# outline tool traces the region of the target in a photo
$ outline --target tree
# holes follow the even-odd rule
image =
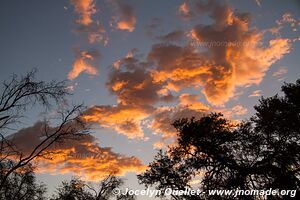
[[[300,79],[294,84],[286,84],[282,87],[283,97],[277,95],[267,98],[262,98],[259,103],[255,108],[256,112],[254,116],[238,125],[234,125],[220,114],[213,113],[198,120],[193,119],[179,119],[172,124],[177,130],[178,141],[175,147],[169,148],[167,152],[160,151],[155,158],[153,162],[149,164],[149,169],[144,173],[138,176],[140,183],[144,184],[148,187],[153,186],[162,191],[167,188],[180,189],[187,187],[192,188],[190,181],[197,176],[201,177],[201,182],[199,187],[203,193],[198,196],[173,196],[173,199],[258,199],[263,198],[258,196],[240,196],[233,198],[230,196],[209,196],[209,190],[220,189],[265,190],[269,188],[283,190],[297,190],[299,193],[300,185],[300,168],[299,164],[300,154]],[[267,199],[289,199],[291,195],[283,196],[268,196]]]
[[[47,198],[45,197],[46,189],[45,184],[37,183],[35,175],[33,171],[33,167],[31,165],[27,165],[27,166],[22,168],[22,170],[16,171],[13,172],[8,178],[5,184],[1,193],[0,194],[0,199],[3,200],[44,200]],[[2,171],[4,163],[0,163],[1,171]]]
[[[113,175],[109,175],[99,183],[99,188],[98,188],[91,186],[84,181],[80,180],[80,179],[75,177],[69,182],[64,181],[61,186],[57,189],[57,192],[51,200],[107,200],[111,199],[122,200],[133,200],[136,198],[135,197],[127,194],[125,195],[121,194],[119,195],[115,195],[113,191],[115,190],[113,189],[119,189],[123,184],[124,183],[122,179],[117,177]]]
[[[66,97],[70,94],[67,89],[66,82],[50,81],[52,82],[36,81],[35,76],[36,70],[32,70],[26,76],[20,77],[13,75],[10,81],[3,83],[2,94],[0,94],[0,134],[1,138],[0,143],[0,156],[1,168],[0,193],[4,192],[5,186],[10,178],[14,173],[30,164],[35,158],[52,154],[48,150],[51,145],[63,142],[66,139],[80,138],[84,134],[88,134],[89,132],[88,126],[81,120],[80,116],[83,105],[75,105],[70,108],[69,109],[66,103]],[[19,123],[26,113],[27,108],[39,105],[47,111],[56,106],[58,117],[45,120],[43,124],[43,128],[44,132],[39,143],[31,148],[29,152],[25,154],[17,148],[18,147],[10,136],[9,131],[14,126]],[[57,122],[57,127],[50,127],[51,122]]]
[[[53,200],[94,200],[92,194],[86,189],[85,184],[84,182],[77,178],[73,178],[70,182],[64,181],[63,181],[61,186],[57,189],[57,193],[56,194],[52,199]]]

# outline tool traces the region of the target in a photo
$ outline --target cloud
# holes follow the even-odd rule
[[[125,57],[114,62],[106,85],[111,94],[116,97],[116,106],[94,105],[85,114],[85,119],[106,128],[110,128],[131,139],[144,137],[145,121],[150,122],[147,127],[166,138],[174,136],[174,130],[170,124],[176,119],[182,117],[201,116],[205,113],[212,110],[225,112],[231,116],[238,117],[246,114],[248,110],[241,105],[237,105],[228,110],[213,107],[223,105],[231,99],[237,96],[236,90],[260,83],[273,63],[279,60],[291,50],[290,41],[285,38],[264,39],[264,32],[251,27],[251,16],[247,13],[241,13],[222,3],[211,1],[206,3],[196,3],[189,7],[198,16],[206,12],[212,20],[207,24],[199,24],[192,27],[188,35],[179,30],[160,36],[160,43],[154,44],[146,55],[139,55],[137,50],[130,51]],[[208,105],[203,104],[198,95],[182,93],[186,89],[197,91],[205,96]],[[178,44],[174,43],[184,35],[184,40]],[[173,103],[177,99],[179,103],[170,107],[168,103]]]
[[[288,12],[287,12],[283,14],[279,20],[276,20],[277,25],[282,28],[284,25],[288,25],[294,33],[295,32],[298,30],[297,27],[298,26],[300,25],[300,20],[296,19],[294,15],[292,13]]]
[[[284,13],[281,18],[282,19],[276,20],[276,23],[279,25],[288,24],[292,27],[296,26],[297,22],[297,21],[294,17],[292,13],[286,12],[288,13]]]
[[[110,0],[110,3],[116,11],[115,10],[116,14],[117,15],[113,16],[113,20],[117,29],[129,31],[127,32],[133,32],[135,28],[137,21],[137,20],[135,16],[134,8],[131,5],[127,4],[124,3],[120,1]]]
[[[229,109],[225,108],[218,108],[210,107],[199,102],[199,98],[197,95],[193,95],[184,93],[179,98],[180,102],[179,105],[171,107],[166,106],[157,108],[157,109],[154,113],[148,126],[154,133],[163,136],[160,140],[154,143],[154,148],[160,148],[165,147],[169,144],[174,144],[174,139],[176,136],[176,130],[172,125],[176,120],[184,118],[190,118],[194,117],[195,119],[199,119],[205,115],[211,112],[219,112],[223,113],[225,117],[231,119],[242,116],[246,114],[248,110],[243,106],[238,104]],[[233,123],[237,120],[232,120]],[[166,141],[172,139],[168,142]]]
[[[199,97],[198,95],[194,95],[186,93],[184,93],[180,95],[179,100],[180,101],[179,104],[180,105],[184,107],[186,106],[187,107],[193,110],[202,111],[206,111],[210,109],[209,106],[205,105],[199,101]]]
[[[145,26],[144,28],[146,33],[146,35],[151,37],[155,35],[155,33],[160,32],[161,32],[163,19],[158,17],[153,17]]]
[[[262,96],[262,91],[260,90],[256,90],[252,92],[249,96],[250,97],[257,97]]]
[[[247,13],[234,12],[229,6],[213,3],[208,4],[198,5],[198,10],[201,9],[208,12],[214,23],[207,25],[198,25],[194,26],[190,34],[191,40],[191,44],[185,46],[181,46],[165,43],[154,45],[148,56],[149,60],[157,64],[157,66],[152,73],[155,80],[178,92],[182,89],[191,87],[196,88],[202,88],[202,92],[210,103],[216,105],[222,105],[235,95],[235,91],[237,87],[243,87],[255,84],[259,84],[273,63],[282,58],[282,56],[290,51],[290,40],[283,38],[270,39],[268,45],[263,44],[263,33],[254,28],[249,27],[250,25],[251,16]]]
[[[89,122],[97,123],[102,127],[113,129],[119,133],[126,136],[131,139],[144,139],[143,126],[143,121],[153,113],[155,104],[160,101],[168,102],[174,99],[173,95],[167,90],[163,90],[162,85],[154,83],[153,78],[150,71],[146,70],[147,63],[139,61],[134,55],[135,51],[133,50],[123,58],[114,63],[107,85],[108,88],[111,93],[117,97],[117,105],[113,106],[103,106],[105,105],[94,106],[88,109],[84,114],[83,118]]]
[[[78,28],[75,31],[80,34],[85,36],[85,37],[90,44],[101,43],[105,46],[108,44],[109,39],[104,28],[100,23],[99,20],[88,25],[82,25]]]
[[[235,46],[213,47],[210,52],[215,63],[220,65],[215,67],[216,72],[212,74],[212,79],[206,85],[203,91],[209,101],[214,104],[221,104],[225,102],[234,95],[235,88],[238,87],[254,84],[259,84],[262,80],[266,72],[273,63],[280,59],[285,54],[289,52],[290,47],[288,39],[274,39],[269,41],[269,46],[265,47],[259,46],[263,36],[253,30],[249,32],[247,25],[237,19],[237,21],[234,20],[232,25],[227,26],[221,31],[220,31],[206,27],[195,27],[195,31],[198,39],[204,38],[207,41],[211,42],[215,41],[228,42],[233,42],[237,39],[239,43],[250,44],[246,46]]]
[[[87,122],[100,124],[102,127],[107,128],[113,129],[117,132],[126,136],[130,139],[144,139],[144,134],[142,128],[142,120],[148,117],[151,112],[151,108],[146,108],[135,106],[129,105],[120,105],[115,106],[94,106],[88,109],[83,115],[83,117]]]
[[[154,144],[154,148],[159,148],[165,144],[166,144],[165,140],[176,136],[176,131],[172,124],[177,120],[183,118],[188,118],[195,117],[197,120],[212,110],[210,107],[204,104],[199,101],[199,96],[186,93],[184,93],[179,96],[179,103],[177,106],[173,106],[169,107],[169,106],[158,107],[153,114],[151,118],[150,122],[148,126],[155,134],[162,134],[162,140]]]
[[[109,39],[104,28],[99,21],[92,20],[93,15],[97,12],[96,5],[96,1],[92,0],[71,0],[71,4],[74,6],[76,14],[79,14],[79,18],[76,22],[80,26],[74,31],[84,37],[85,37],[90,44],[101,43],[105,46],[107,45]],[[72,80],[78,77],[80,73],[84,72],[90,75],[98,75],[98,70],[96,66],[98,60],[101,54],[96,50],[89,51],[87,50],[80,50],[82,51],[77,50],[76,53],[75,59],[72,70],[68,74],[68,79]]]
[[[186,1],[179,5],[178,10],[179,14],[181,15],[182,19],[187,20],[195,19],[198,17],[200,17],[205,14],[211,11],[212,9],[221,8],[222,3],[215,1]],[[213,14],[221,14],[222,16],[224,10],[220,9],[221,10],[215,10],[217,11]]]
[[[77,53],[72,69],[68,74],[68,79],[72,80],[76,78],[83,72],[84,72],[90,75],[97,75],[98,73],[98,69],[96,65],[100,57],[100,53],[96,50],[86,51],[81,51],[79,50],[75,52]]]
[[[190,19],[194,14],[191,10],[189,4],[187,2],[184,2],[178,7],[178,11],[180,15],[181,15],[183,19]]]
[[[261,0],[255,0],[255,2],[260,8],[261,6]]]
[[[118,60],[117,65],[115,62],[115,67],[110,74],[108,83],[107,81],[107,86],[112,94],[116,95],[118,103],[125,105],[137,105],[142,107],[145,105],[152,105],[161,100],[166,101],[170,101],[174,98],[171,93],[162,93],[161,90],[163,89],[162,85],[158,83],[154,83],[153,77],[150,72],[151,71],[146,70],[147,63],[140,62],[134,57],[127,56],[125,58]]]
[[[286,74],[288,71],[287,67],[279,67],[281,68],[277,68],[279,69],[272,74],[273,77],[282,78],[282,76]]]
[[[158,141],[154,143],[153,146],[154,149],[161,149],[167,146],[165,142],[161,141]]]
[[[75,140],[66,139],[59,143],[53,145],[45,152],[43,157],[39,157],[35,159],[38,167],[37,170],[38,173],[43,173],[45,172],[54,174],[73,173],[87,180],[94,181],[99,181],[111,173],[115,173],[119,176],[123,176],[128,172],[134,172],[139,173],[146,169],[140,160],[135,157],[130,157],[113,152],[110,147],[100,147],[96,139],[91,135],[85,135]],[[38,122],[31,127],[22,129],[13,135],[13,140],[19,150],[21,150],[24,156],[30,153],[35,146],[40,143],[42,138],[44,137],[44,127],[48,125],[43,122]],[[48,127],[49,132],[55,128]]]
[[[166,42],[179,41],[184,39],[185,37],[185,32],[181,30],[177,30],[173,31],[165,35],[157,37],[159,39],[162,41]]]
[[[237,116],[245,115],[247,112],[247,108],[244,107],[240,105],[236,105],[231,109],[233,114]]]
[[[96,13],[96,8],[95,1],[93,0],[71,0],[71,2],[73,5],[75,9],[75,12],[79,14],[80,16],[78,20],[76,22],[79,24],[86,26],[92,23],[93,22],[92,17],[92,15]]]
[[[178,119],[196,117],[194,118],[198,119],[204,116],[207,112],[206,110],[194,110],[188,107],[184,106],[176,106],[174,107],[163,107],[157,108],[157,109],[153,115],[152,121],[150,122],[149,127],[155,134],[161,134],[163,139],[166,139],[171,138],[176,136],[176,130],[173,126],[172,124]]]

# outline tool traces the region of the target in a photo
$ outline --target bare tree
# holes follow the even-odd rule
[[[60,82],[54,81],[49,82],[37,81],[35,77],[36,70],[32,70],[26,76],[20,77],[13,75],[10,81],[3,83],[3,89],[0,95],[0,163],[6,163],[6,167],[1,169],[0,192],[2,190],[10,175],[17,170],[31,163],[36,158],[42,156],[51,155],[51,151],[47,151],[52,145],[63,142],[65,139],[76,138],[89,133],[89,129],[80,116],[83,106],[81,105],[75,105],[68,109],[65,99],[70,94],[67,89],[65,80]],[[28,108],[39,105],[47,111],[52,110],[54,106],[60,110],[56,112],[58,117],[50,119],[44,121],[43,126],[43,137],[40,142],[31,148],[29,152],[25,153],[20,151],[14,141],[12,136],[9,132],[13,126],[21,122],[21,120],[25,115]],[[53,127],[49,125],[52,121],[56,122],[57,126]]]

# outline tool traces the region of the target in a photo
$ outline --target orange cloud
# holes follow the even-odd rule
[[[152,62],[156,63],[157,67],[152,72],[154,81],[164,84],[168,89],[178,91],[186,87],[202,88],[202,92],[210,103],[216,105],[222,105],[235,95],[236,88],[260,83],[272,64],[281,59],[285,54],[289,53],[291,47],[289,39],[279,38],[271,39],[267,45],[263,45],[263,33],[253,28],[249,27],[250,23],[250,15],[247,13],[242,13],[234,12],[229,6],[216,3],[200,4],[197,8],[210,13],[210,17],[215,21],[209,25],[198,25],[193,28],[191,32],[191,43],[183,47],[171,44],[158,44],[153,46],[147,58]]]
[[[83,72],[84,72],[90,75],[96,75],[98,74],[98,70],[96,66],[96,61],[99,59],[100,55],[98,51],[94,50],[92,51],[81,51],[77,52],[77,55],[73,64],[73,68],[72,69],[68,74],[68,79],[72,80],[76,78]]]
[[[75,31],[77,33],[85,37],[88,43],[92,44],[97,43],[102,43],[105,47],[108,42],[108,37],[104,28],[99,21],[95,21],[92,19],[93,15],[97,12],[96,5],[96,0],[70,0],[75,9],[75,12],[79,15],[79,19],[75,22],[80,25]],[[98,74],[98,70],[95,66],[98,58],[100,54],[94,50],[92,51],[81,51],[77,53],[75,60],[73,64],[73,68],[68,75],[68,79],[72,80],[78,77],[80,73],[84,72],[91,75],[95,75]]]
[[[117,100],[119,104],[126,105],[132,105],[136,107],[138,106],[142,108],[152,106],[159,101],[170,101],[174,98],[171,93],[162,93],[163,86],[159,82],[155,83],[154,78],[150,71],[146,69],[147,63],[141,61],[134,57],[133,53],[130,53],[123,58],[114,63],[114,68],[109,75],[109,79],[107,83],[107,86],[112,93],[117,96]]]
[[[97,181],[101,180],[106,177],[110,174],[114,173],[118,176],[123,176],[129,172],[139,173],[143,172],[146,168],[137,157],[130,157],[112,152],[111,148],[104,148],[100,147],[95,141],[90,141],[80,142],[80,139],[79,142],[70,141],[71,145],[66,144],[58,147],[52,152],[53,154],[52,159],[46,159],[40,158],[36,160],[38,163],[38,173],[48,173],[57,174],[72,173],[77,175],[88,181]]]
[[[166,139],[171,138],[176,136],[176,130],[173,126],[172,124],[178,119],[185,118],[189,118],[194,117],[198,119],[204,116],[204,114],[208,111],[206,110],[195,110],[185,106],[176,106],[174,107],[161,107],[157,109],[154,113],[151,121],[148,127],[156,134],[161,134],[164,141],[164,139]],[[162,144],[161,142],[160,145]]]
[[[194,95],[186,93],[184,93],[179,96],[179,105],[184,106],[182,107],[186,106],[191,109],[193,110],[202,111],[204,112],[209,110],[210,108],[206,105],[205,105],[199,101],[199,97],[198,95]]]
[[[258,97],[263,95],[261,93],[263,92],[260,90],[256,90],[252,92],[249,96],[250,97]]]
[[[71,2],[75,8],[75,10],[80,16],[78,20],[76,22],[82,25],[84,25],[86,26],[92,23],[93,22],[92,17],[92,15],[96,13],[96,9],[95,2],[94,0],[71,0]]]
[[[143,139],[144,135],[142,128],[142,120],[148,117],[151,110],[146,108],[135,106],[118,105],[116,106],[94,106],[88,109],[83,115],[83,119],[89,122],[98,123],[103,127],[113,129],[119,133],[124,135],[131,139]]]
[[[137,19],[136,19],[133,7],[131,5],[122,3],[119,1],[111,0],[110,3],[114,8],[116,13],[116,16],[113,16],[113,20],[116,24],[116,28],[121,30],[125,30],[129,32],[133,32],[135,28],[137,21]]]
[[[161,141],[158,141],[154,143],[153,146],[154,149],[161,149],[167,146],[165,142]]]
[[[192,17],[193,15],[192,10],[191,12],[190,7],[187,2],[183,2],[178,8],[178,11],[181,16],[185,19],[188,19]]]
[[[138,60],[134,55],[134,50],[121,59],[119,59],[117,63],[114,63],[114,67],[111,72],[107,84],[107,86],[112,94],[116,95],[118,104],[114,106],[94,106],[90,108],[83,114],[83,118],[88,122],[97,123],[102,127],[108,128],[112,129],[121,134],[126,136],[131,139],[144,139],[143,125],[143,121],[153,113],[154,108],[153,105],[160,101],[168,102],[174,99],[173,95],[167,91],[163,91],[162,85],[154,82],[150,72],[145,69],[145,63]]]
[[[233,114],[237,116],[245,115],[247,112],[248,111],[247,108],[244,107],[240,105],[235,105],[232,109],[231,107],[232,114]]]
[[[65,139],[61,142],[50,146],[48,150],[44,152],[42,157],[37,157],[35,161],[37,165],[37,173],[44,173],[60,174],[65,173],[72,173],[82,177],[84,179],[91,181],[98,181],[112,173],[116,173],[117,176],[122,176],[129,172],[139,173],[145,170],[146,168],[141,162],[140,160],[135,157],[131,157],[113,152],[110,147],[100,147],[96,139],[91,135],[84,135],[75,140]],[[13,135],[14,144],[16,144],[16,148],[20,150],[24,156],[30,153],[36,145],[40,143],[40,138],[44,137],[44,127],[46,124],[42,122],[39,122],[31,127],[23,129]],[[49,131],[53,130],[50,126]]]
[[[174,130],[170,124],[176,119],[183,117],[201,116],[212,109],[224,112],[231,116],[238,117],[246,114],[248,110],[239,104],[228,110],[213,107],[222,105],[232,98],[236,97],[236,89],[240,87],[247,87],[251,85],[260,83],[271,66],[290,51],[290,40],[283,38],[268,39],[264,45],[264,32],[251,27],[251,16],[247,13],[239,13],[223,3],[210,1],[206,3],[191,3],[196,6],[182,5],[188,7],[190,11],[198,15],[205,13],[212,19],[212,23],[204,25],[196,25],[189,31],[190,35],[186,36],[187,44],[181,45],[173,43],[185,35],[182,31],[172,32],[158,38],[162,43],[153,45],[146,58],[135,54],[136,50],[113,63],[106,85],[110,92],[116,97],[117,105],[113,106],[93,106],[83,115],[87,121],[100,124],[100,126],[112,129],[132,139],[144,137],[143,129],[145,120],[151,120],[149,128],[155,132],[162,133],[164,137],[174,136]],[[185,88],[195,89],[202,93],[210,105],[205,105],[200,102],[198,95],[180,94]],[[156,108],[157,105],[169,102],[178,98],[179,104],[173,107]]]
[[[161,139],[153,144],[153,148],[161,148],[165,147],[169,144],[174,144],[177,132],[176,131],[172,124],[178,119],[187,118],[189,119],[193,117],[196,119],[199,119],[208,113],[213,112],[219,112],[223,113],[226,118],[232,119],[232,123],[239,123],[239,121],[234,119],[246,114],[248,110],[243,106],[238,104],[229,109],[225,108],[211,107],[205,105],[199,102],[199,98],[197,95],[193,95],[184,93],[179,98],[180,102],[178,106],[170,107],[159,107],[154,113],[152,117],[148,126],[155,134],[159,134],[163,137]]]

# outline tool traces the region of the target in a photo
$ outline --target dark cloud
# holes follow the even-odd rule
[[[181,30],[176,30],[174,31],[173,31],[165,35],[157,37],[159,39],[165,42],[180,41],[184,39],[185,37],[185,32]]]

